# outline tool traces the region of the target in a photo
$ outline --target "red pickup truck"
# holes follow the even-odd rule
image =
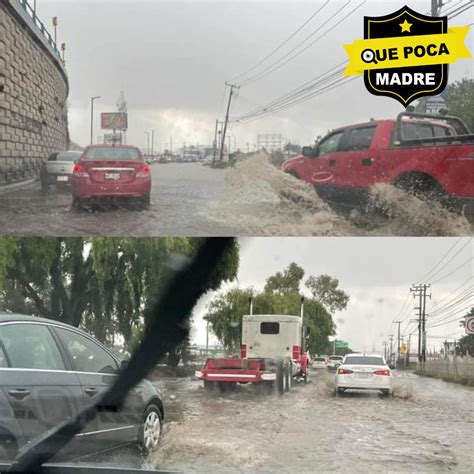
[[[314,185],[321,197],[334,201],[360,205],[366,201],[370,187],[379,183],[393,184],[429,199],[435,198],[452,207],[465,208],[470,215],[474,208],[474,136],[462,120],[452,116],[436,116],[404,112],[395,120],[374,121],[333,130],[313,147],[303,147],[303,155],[283,162],[282,169],[296,177]]]

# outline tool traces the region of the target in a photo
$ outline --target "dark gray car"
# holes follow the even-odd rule
[[[0,313],[0,458],[13,458],[21,447],[57,424],[74,415],[97,400],[100,395],[110,387],[119,372],[121,364],[114,354],[87,333],[76,328],[56,321],[29,316]],[[142,380],[129,394],[123,407],[102,407],[96,420],[91,423],[58,455],[58,459],[76,457],[136,442],[143,446],[146,451],[152,451],[157,447],[161,435],[164,415],[163,401],[160,393],[148,380]]]

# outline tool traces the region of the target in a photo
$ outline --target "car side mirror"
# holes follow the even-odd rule
[[[128,365],[129,361],[127,360],[122,360],[120,366],[121,370],[124,370]]]

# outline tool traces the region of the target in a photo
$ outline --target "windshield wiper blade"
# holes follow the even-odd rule
[[[54,427],[43,435],[21,449],[7,472],[37,472],[42,464],[50,459],[90,422],[95,418],[100,407],[117,407],[121,406],[130,390],[139,383],[165,354],[182,341],[188,334],[187,321],[197,301],[208,289],[216,268],[220,260],[231,247],[233,243],[234,238],[207,238],[190,264],[176,273],[158,302],[147,310],[144,318],[147,322],[142,342],[132,356],[129,362],[115,382],[94,405],[82,411],[73,418]]]

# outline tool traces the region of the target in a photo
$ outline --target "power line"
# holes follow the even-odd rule
[[[434,323],[437,324],[441,322],[441,321],[445,321],[446,319],[451,317],[455,314],[463,313],[469,311],[473,306],[474,305],[470,303],[465,307],[461,309],[452,310],[447,313],[443,314],[442,317],[438,317],[435,321],[430,321],[430,327],[436,327],[431,325]]]
[[[350,0],[338,10],[322,25],[298,45],[277,61],[272,65],[268,67],[258,74],[246,80],[239,85],[247,85],[256,81],[279,69],[287,64],[307,50],[329,33],[336,27],[357,11],[368,0],[363,0],[363,2],[353,9],[347,14],[343,16],[340,20],[333,25],[326,31],[305,47],[291,56],[290,55],[315,34],[324,26],[325,26],[347,6],[353,0]],[[287,58],[289,58],[282,63],[279,62]]]
[[[474,275],[468,278],[460,285],[454,290],[446,295],[443,299],[436,303],[432,309],[439,307],[439,305],[448,299],[451,295],[455,293],[467,283],[471,280],[474,279]]]
[[[474,257],[471,257],[471,258],[459,266],[449,273],[443,276],[432,282],[432,284],[435,284],[447,278],[455,273],[466,265],[474,260]]]
[[[261,60],[255,65],[243,73],[233,77],[230,81],[234,81],[239,78],[246,75],[257,68],[266,61],[270,58],[278,51],[290,41],[313,19],[329,4],[329,0],[328,0],[317,10],[293,33],[276,48]]]
[[[234,118],[234,120],[241,120],[256,116],[271,111],[274,107],[282,105],[291,99],[295,99],[302,94],[312,90],[317,86],[339,75],[344,69],[343,65],[347,63],[347,60],[341,63],[316,76],[310,80],[286,94],[274,100],[268,104],[260,107],[244,115]]]
[[[457,245],[462,239],[464,237],[459,237],[450,247],[448,250],[438,262],[435,266],[431,268],[432,269],[421,278],[417,281],[426,281],[429,277],[430,279],[433,272],[443,261],[451,252]]]
[[[269,116],[298,104],[306,101],[312,98],[334,89],[354,80],[359,78],[355,76],[351,78],[343,77],[317,90],[310,94],[308,94],[299,99],[282,106],[271,111],[271,112],[259,114],[260,115],[253,118],[247,119],[242,123],[247,123],[256,120],[265,116]],[[241,124],[238,120],[236,123]]]

